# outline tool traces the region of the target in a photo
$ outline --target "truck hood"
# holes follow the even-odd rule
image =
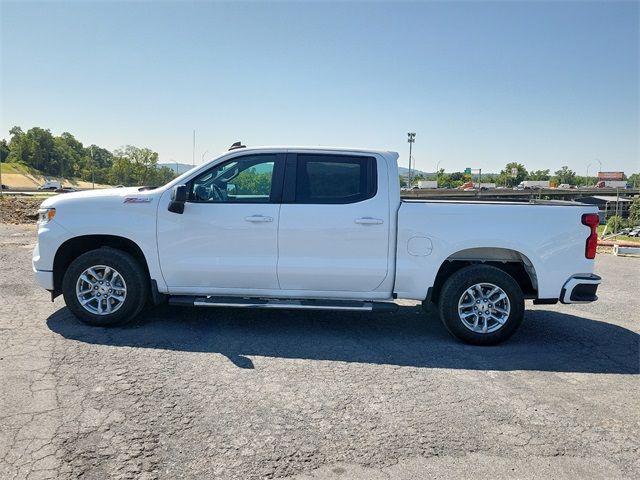
[[[88,205],[94,201],[101,203],[104,201],[120,203],[134,203],[138,202],[145,203],[149,202],[162,191],[158,189],[140,191],[140,187],[127,187],[123,188],[100,189],[60,194],[52,197],[46,200],[41,204],[41,208],[57,208],[62,205],[83,203]]]

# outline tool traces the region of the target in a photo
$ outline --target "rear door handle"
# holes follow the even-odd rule
[[[382,219],[371,217],[363,217],[355,219],[355,223],[368,225],[369,224],[382,224],[384,223]]]
[[[266,216],[260,215],[251,215],[253,216],[249,216],[245,217],[245,220],[249,222],[256,223],[272,222],[273,221],[273,217]]]

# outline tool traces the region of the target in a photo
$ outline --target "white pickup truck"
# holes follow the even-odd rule
[[[593,274],[598,218],[596,207],[567,202],[529,203],[441,201],[401,201],[396,153],[370,150],[284,147],[280,148],[236,148],[184,174],[164,186],[87,191],[56,196],[45,201],[39,211],[38,243],[32,256],[36,280],[55,297],[62,293],[69,309],[83,322],[104,327],[133,319],[147,305],[164,302],[188,306],[374,311],[395,309],[394,299],[421,300],[425,306],[437,305],[444,324],[453,335],[468,343],[488,345],[510,338],[523,319],[525,298],[540,304],[594,302],[600,277]]]

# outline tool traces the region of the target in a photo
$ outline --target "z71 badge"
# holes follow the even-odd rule
[[[126,197],[123,203],[148,203],[152,201],[152,199],[148,197]]]

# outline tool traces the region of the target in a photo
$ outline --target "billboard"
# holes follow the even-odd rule
[[[603,180],[624,180],[624,172],[598,172],[598,180],[602,181]]]

